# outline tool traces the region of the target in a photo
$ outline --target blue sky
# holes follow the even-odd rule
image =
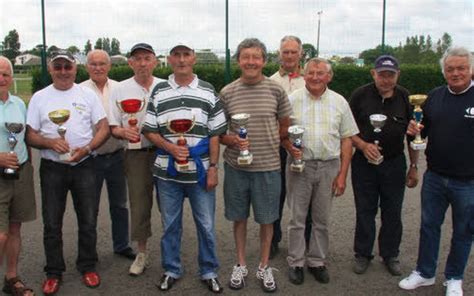
[[[119,38],[122,51],[127,51],[135,42],[147,42],[153,45],[157,51],[166,51],[177,42],[186,41],[198,49],[210,48],[218,52],[223,52],[225,47],[225,0],[99,0],[44,0],[46,9],[46,27],[47,45],[55,45],[63,48],[74,44],[82,50],[87,39],[94,43],[98,37]],[[365,49],[372,48],[381,43],[382,27],[382,0],[326,0],[229,0],[230,10],[229,14],[230,26],[229,42],[232,52],[242,39],[249,37],[256,37],[262,40],[270,50],[277,50],[281,36],[290,34],[299,36],[305,43],[316,44],[318,11],[322,11],[321,22],[320,49],[323,55],[358,53]],[[431,34],[434,42],[446,32],[452,35],[455,45],[462,45],[474,51],[473,0],[387,0],[386,44],[393,45],[403,42],[407,36]],[[21,50],[29,49],[42,42],[41,27],[41,0],[0,0],[2,8],[0,14],[0,36],[2,40],[9,30],[15,29],[20,33]]]

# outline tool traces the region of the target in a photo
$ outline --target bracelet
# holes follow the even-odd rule
[[[411,163],[410,166],[410,168],[413,168],[418,169],[418,167],[416,163]]]

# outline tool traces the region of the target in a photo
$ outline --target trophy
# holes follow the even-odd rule
[[[369,117],[371,125],[374,127],[374,133],[378,134],[382,131],[382,127],[383,127],[387,119],[387,116],[382,114],[373,114],[369,116]],[[383,155],[379,155],[381,156],[379,158],[375,160],[370,160],[369,158],[368,162],[375,165],[378,165],[383,162]],[[378,140],[374,140],[374,143],[378,148],[379,142]]]
[[[131,99],[125,99],[120,101],[116,101],[117,108],[123,113],[125,113],[129,115],[128,123],[130,127],[135,127],[138,123],[138,119],[134,115],[144,109],[145,103],[145,99],[129,98]],[[128,145],[128,149],[141,149],[141,143],[140,138],[136,140],[129,140]]]
[[[184,134],[190,131],[194,127],[195,123],[195,118],[191,119],[176,119],[167,121],[167,126],[168,130],[174,133],[179,135],[179,139],[177,141],[177,146],[186,146],[187,142],[185,138],[184,139]],[[189,170],[189,165],[188,160],[181,160],[183,161],[175,160],[175,167],[178,172],[183,172]]]
[[[293,125],[288,128],[288,133],[289,137],[295,148],[302,149],[302,140],[304,132],[304,128],[298,125]],[[291,164],[290,166],[290,170],[294,172],[302,172],[304,168],[305,164],[301,159],[295,159]]]
[[[49,113],[48,114],[49,119],[54,123],[58,125],[58,127],[57,131],[61,138],[65,139],[65,135],[67,128],[62,125],[70,118],[70,111],[65,109],[59,109],[61,110],[56,110]],[[70,160],[71,156],[70,152],[65,152],[67,153],[59,154],[59,159],[62,161]]]
[[[423,117],[423,114],[421,106],[426,100],[427,99],[427,95],[417,94],[415,95],[411,95],[409,96],[409,100],[410,104],[414,105],[414,107],[413,116],[415,120],[418,128]],[[426,147],[426,143],[421,137],[420,133],[418,132],[415,137],[415,139],[411,142],[410,143],[410,147],[414,150],[424,150]]]
[[[24,130],[24,125],[21,123],[15,123],[5,122],[5,128],[8,130],[9,134],[8,139],[8,143],[10,150],[9,154],[10,153],[15,153],[14,150],[17,143],[16,134],[20,133]],[[11,168],[8,168],[4,169],[4,174],[13,179],[18,179],[18,173],[16,169]]]
[[[243,139],[247,139],[247,130],[245,127],[250,117],[250,114],[246,113],[239,113],[232,116],[231,115],[231,120],[233,124],[237,125],[239,129],[239,137]],[[253,159],[253,155],[247,150],[242,150],[244,151],[240,151],[239,158],[238,156],[237,161],[238,165],[250,165]]]

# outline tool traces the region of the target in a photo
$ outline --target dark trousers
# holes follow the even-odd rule
[[[274,230],[272,240],[272,244],[277,244],[281,241],[282,237],[281,220],[286,198],[286,178],[285,174],[286,170],[287,154],[286,150],[280,146],[280,151],[281,173],[281,191],[280,198],[279,217],[273,224]],[[306,220],[305,235],[305,239],[308,244],[311,234],[312,224],[311,211],[308,211],[308,215]],[[311,206],[308,208],[311,209]]]
[[[112,231],[113,249],[115,252],[119,252],[123,251],[129,247],[129,212],[127,206],[127,192],[123,161],[124,157],[124,150],[120,150],[109,154],[99,155],[95,158],[96,172],[96,189],[97,199],[100,200],[101,193],[104,180],[107,188],[109,203],[109,209],[112,225]]]
[[[97,224],[98,206],[99,202],[96,196],[96,176],[94,158],[89,158],[74,166],[69,165],[42,159],[40,169],[42,200],[42,211],[44,227],[44,244],[46,259],[46,265],[44,269],[48,276],[60,276],[65,270],[65,265],[63,253],[63,242],[62,235],[63,217],[65,211],[68,191],[71,192],[74,208],[77,216],[78,238],[78,254],[76,262],[77,269],[82,273],[95,270],[95,266],[98,259],[96,250],[97,234],[96,228]]]
[[[372,252],[376,233],[376,226],[375,219],[379,206],[381,210],[381,225],[378,237],[379,253],[382,258],[386,259],[398,256],[402,233],[402,229],[401,212],[405,188],[406,168],[407,170],[405,155],[401,154],[391,159],[386,159],[379,166],[375,165],[369,164],[361,152],[357,150],[352,160],[352,183],[355,200],[356,212],[356,226],[354,244],[354,251],[357,256],[361,256],[369,258],[373,258]]]

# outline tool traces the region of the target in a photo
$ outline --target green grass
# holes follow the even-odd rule
[[[14,77],[16,80],[16,93],[15,90],[14,84],[11,86],[10,91],[13,94],[21,98],[26,102],[24,103],[28,103],[32,95],[32,78],[30,74],[15,74]]]

